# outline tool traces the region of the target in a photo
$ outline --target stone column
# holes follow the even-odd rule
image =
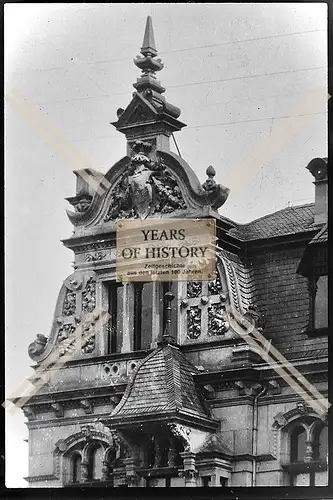
[[[105,481],[109,480],[109,466],[107,461],[105,459],[102,464],[102,480]]]
[[[183,460],[183,466],[184,470],[182,474],[183,477],[185,477],[185,487],[196,487],[196,483],[197,471],[195,467],[195,460],[196,454],[192,452],[188,451],[184,452],[181,452],[180,455],[182,456]]]
[[[126,481],[128,485],[128,487],[137,487],[139,482],[140,482],[140,478],[137,474],[136,472],[137,464],[137,460],[134,458],[127,458],[123,460],[125,466],[126,474]]]
[[[84,461],[82,461],[81,464],[81,476],[82,482],[88,482],[89,480],[89,466],[88,462]]]
[[[305,453],[304,460],[305,462],[309,462],[313,460],[313,449],[312,442],[310,441],[306,441],[305,444],[306,448],[305,449]]]
[[[115,468],[113,472],[114,487],[118,487],[123,486],[126,484],[126,472],[124,468]]]

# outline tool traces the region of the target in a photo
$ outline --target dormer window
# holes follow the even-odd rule
[[[328,327],[328,276],[319,276],[318,278],[313,280],[310,283],[310,325],[310,329],[314,331],[324,329]]]
[[[300,262],[297,272],[307,278],[308,282],[309,302],[309,318],[307,332],[310,335],[326,335],[328,332],[328,259],[327,236],[327,225],[325,225],[314,237],[309,243]]]

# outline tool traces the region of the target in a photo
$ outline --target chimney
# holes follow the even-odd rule
[[[315,179],[314,183],[315,187],[315,204],[314,223],[319,225],[327,222],[328,208],[328,193],[327,170],[327,158],[314,158],[310,162],[306,168],[311,172]]]

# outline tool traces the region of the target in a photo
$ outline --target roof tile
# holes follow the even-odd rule
[[[314,220],[314,203],[311,204],[289,207],[257,219],[247,224],[241,224],[233,228],[229,232],[229,234],[241,240],[245,241],[270,238],[275,237],[298,233],[313,229],[312,225]]]

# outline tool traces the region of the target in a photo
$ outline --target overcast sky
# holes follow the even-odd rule
[[[132,64],[141,47],[147,15],[152,15],[157,49],[166,67],[158,75],[167,91],[164,95],[170,103],[182,108],[180,119],[188,126],[175,136],[182,155],[203,183],[207,166],[211,164],[216,168],[218,182],[230,187],[233,172],[262,142],[287,123],[288,117],[318,88],[326,89],[327,62],[326,45],[327,6],[321,3],[293,4],[157,4],[7,4],[5,8],[5,82],[7,96],[16,89],[48,119],[81,153],[94,168],[104,173],[126,153],[125,138],[108,123],[116,120],[116,109],[127,106],[134,90],[132,85],[141,72]],[[27,348],[37,333],[49,334],[56,301],[62,282],[72,271],[73,255],[59,241],[71,236],[72,228],[65,213],[68,204],[63,198],[75,195],[75,177],[71,168],[7,102],[6,111],[6,250],[7,257],[6,366],[8,397],[31,371]],[[238,222],[246,222],[283,208],[289,203],[300,204],[314,201],[314,188],[311,174],[304,168],[312,158],[326,156],[326,107],[324,103],[312,115],[307,117],[297,133],[286,139],[272,158],[261,164],[243,182],[233,185],[229,198],[219,212]],[[27,486],[22,477],[28,475],[27,445],[22,441],[28,436],[22,415],[7,419],[7,487]]]

